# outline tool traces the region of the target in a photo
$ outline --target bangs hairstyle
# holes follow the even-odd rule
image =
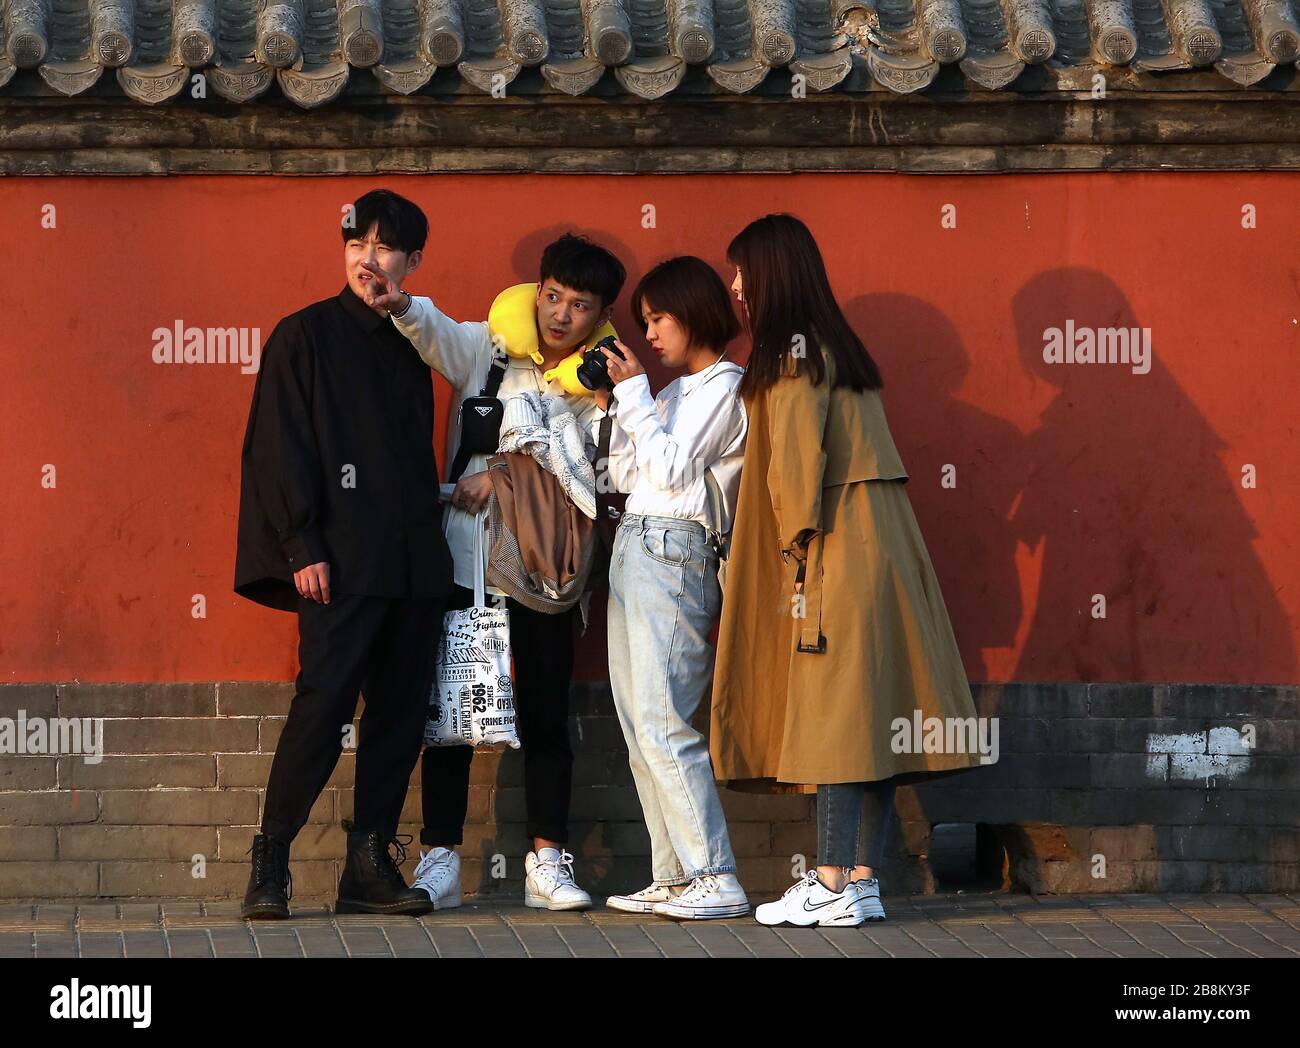
[[[827,375],[823,350],[830,352],[835,364],[835,387],[849,386],[856,391],[882,388],[883,382],[877,365],[844,316],[832,293],[820,250],[805,223],[790,214],[770,214],[749,224],[731,241],[726,258],[740,270],[752,350],[738,391],[747,399],[771,386],[781,373],[798,334],[805,339],[804,356],[796,361],[799,371],[819,385]]]
[[[633,292],[631,304],[635,322],[643,323],[643,312],[670,314],[687,333],[689,347],[721,350],[740,333],[740,326],[733,310],[726,286],[713,268],[699,257],[679,256],[659,263],[643,276]]]
[[[379,189],[364,194],[353,205],[355,227],[343,225],[341,229],[344,244],[353,239],[364,239],[374,225],[378,223],[377,237],[385,244],[409,254],[424,248],[428,233],[428,222],[422,210],[411,201],[389,190]]]
[[[549,278],[571,289],[593,294],[600,298],[602,309],[612,304],[621,292],[626,276],[625,268],[613,254],[585,237],[573,234],[566,234],[545,248],[541,257],[539,284],[544,284]]]

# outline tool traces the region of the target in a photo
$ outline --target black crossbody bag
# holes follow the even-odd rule
[[[504,378],[507,364],[502,358],[493,360],[485,383],[478,395],[469,397],[462,401],[459,414],[460,442],[447,482],[453,485],[460,479],[474,454],[495,455],[498,446],[504,409],[497,393]]]

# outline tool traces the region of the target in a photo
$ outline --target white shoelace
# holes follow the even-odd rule
[[[783,897],[798,891],[806,885],[811,886],[821,883],[820,882],[815,871],[809,871],[804,876],[797,880],[783,893]]]
[[[573,869],[574,856],[566,850],[561,850],[557,859],[553,860],[544,860],[539,857],[537,869],[542,872],[558,885],[567,885],[576,886]]]
[[[630,898],[639,901],[647,901],[656,898],[660,892],[668,891],[671,896],[671,891],[663,886],[653,884],[628,896]]]
[[[452,853],[449,851],[436,858],[431,850],[421,858],[414,873],[414,880],[418,882],[422,880],[431,879],[439,873],[449,871],[451,865],[450,861]],[[440,866],[443,870],[439,871]]]
[[[713,875],[704,875],[696,878],[685,892],[679,897],[678,901],[687,903],[696,901],[717,891],[718,887],[717,877]]]

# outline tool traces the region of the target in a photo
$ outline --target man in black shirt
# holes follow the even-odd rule
[[[347,283],[341,292],[280,320],[263,351],[243,446],[235,591],[253,602],[298,613],[300,673],[270,772],[261,831],[253,840],[253,867],[242,913],[243,917],[288,917],[289,848],[337,763],[361,690],[365,696],[355,771],[355,807],[336,912],[420,914],[434,908],[424,892],[408,888],[398,866],[405,853],[396,831],[411,772],[419,755],[442,613],[452,589],[452,564],[441,526],[438,467],[433,446],[434,401],[430,370],[382,311],[367,306],[368,261],[407,274],[420,265],[428,224],[417,205],[383,189],[361,196],[342,226]]]

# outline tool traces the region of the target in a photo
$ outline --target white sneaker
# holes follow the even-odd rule
[[[879,883],[876,877],[872,877],[851,882],[850,886],[858,892],[866,921],[879,921],[887,918],[881,901]]]
[[[573,869],[574,857],[570,852],[544,847],[540,852],[529,852],[525,862],[526,877],[524,902],[527,907],[555,910],[581,910],[591,907],[591,896],[575,883]]]
[[[433,902],[435,910],[454,908],[462,904],[461,863],[459,855],[455,851],[442,847],[436,847],[423,854],[415,870],[413,887],[425,891]]]
[[[847,888],[837,894],[824,885],[813,869],[788,889],[779,900],[759,906],[754,914],[758,922],[765,925],[793,924],[799,926],[858,926],[865,921],[865,910],[859,890]]]
[[[653,884],[632,894],[611,896],[606,899],[606,907],[624,912],[650,914],[655,903],[671,901],[682,893],[688,886],[682,885],[669,886]]]
[[[683,920],[696,919],[712,919],[744,916],[750,912],[750,906],[744,891],[735,874],[710,874],[697,877],[682,894],[672,899],[654,904],[652,912],[660,916]]]

